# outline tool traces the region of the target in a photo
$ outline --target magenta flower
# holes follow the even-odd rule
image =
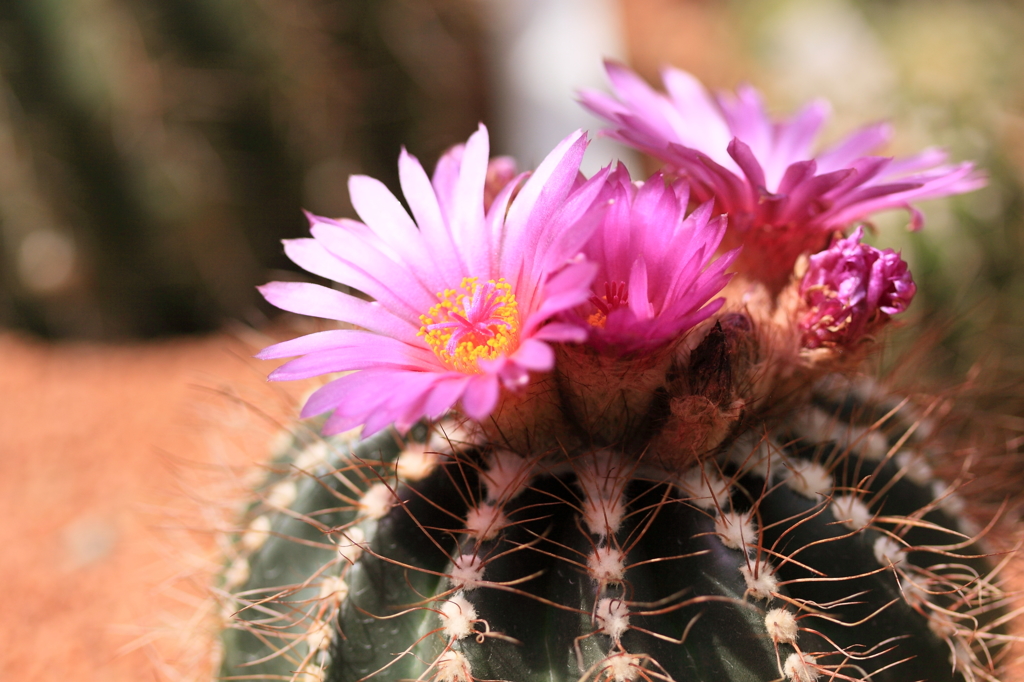
[[[495,409],[502,387],[515,391],[529,382],[529,372],[551,369],[555,354],[546,342],[583,341],[587,333],[579,327],[548,319],[587,300],[595,266],[580,262],[568,264],[596,226],[601,210],[591,208],[602,186],[603,176],[578,187],[578,167],[587,143],[581,131],[567,137],[523,184],[524,175],[505,184],[485,211],[489,140],[483,125],[464,145],[443,157],[431,182],[418,161],[403,150],[399,160],[400,181],[412,218],[382,183],[364,176],[353,176],[348,183],[352,202],[363,222],[310,217],[313,239],[285,240],[286,254],[302,268],[372,296],[373,302],[315,284],[274,282],[260,288],[270,303],[292,312],[331,319],[362,328],[333,330],[311,334],[264,349],[257,357],[264,359],[299,356],[271,373],[271,380],[301,379],[333,372],[352,372],[316,390],[302,410],[303,418],[334,410],[323,430],[335,434],[362,424],[367,435],[393,423],[403,431],[422,417],[437,418],[460,401],[463,412],[473,419],[483,419]]]
[[[827,249],[811,257],[808,269],[801,283],[800,292],[809,310],[800,322],[804,346],[809,348],[850,345],[874,332],[892,316],[906,310],[917,290],[906,263],[899,254],[891,249],[880,250],[860,242],[864,230],[859,226],[850,237],[837,240]]]
[[[924,218],[909,202],[965,192],[981,187],[986,180],[968,163],[945,165],[945,153],[934,148],[903,160],[868,155],[889,140],[891,130],[885,123],[865,127],[824,152],[812,155],[812,146],[830,108],[823,101],[814,101],[788,120],[773,120],[767,113],[758,91],[748,86],[740,87],[734,96],[720,95],[713,99],[692,75],[669,67],[661,73],[668,95],[659,93],[626,67],[610,62],[605,65],[617,99],[596,91],[581,92],[582,105],[614,124],[608,135],[666,162],[671,170],[688,179],[697,201],[716,200],[716,210],[729,214],[730,230],[726,237],[727,246],[747,244],[737,266],[777,289],[786,282],[800,253],[820,251],[831,233],[882,209],[903,208],[911,212],[911,228],[919,229]]]
[[[690,194],[686,182],[680,180],[666,186],[664,175],[657,173],[646,182],[632,183],[626,167],[619,165],[607,178],[600,200],[610,203],[599,227],[583,249],[585,256],[599,266],[589,301],[574,311],[576,318],[585,318],[591,327],[591,343],[605,351],[626,352],[651,350],[679,337],[683,332],[716,312],[724,302],[722,298],[707,303],[732,277],[724,272],[738,254],[736,250],[712,261],[725,232],[726,222],[724,216],[712,217],[712,202],[706,202],[690,215],[685,215]]]

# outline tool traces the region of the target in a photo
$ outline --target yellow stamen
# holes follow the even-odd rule
[[[464,278],[458,289],[447,289],[437,293],[439,302],[420,318],[422,325],[417,335],[423,337],[429,347],[445,365],[454,370],[466,373],[479,373],[478,359],[493,359],[510,353],[518,347],[520,325],[516,298],[509,285],[504,279],[492,280],[480,285],[475,277]]]
[[[587,317],[587,323],[596,328],[604,329],[607,322],[607,315],[602,311],[598,310]]]

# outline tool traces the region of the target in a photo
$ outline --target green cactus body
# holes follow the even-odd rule
[[[438,682],[592,680],[750,681],[840,679],[886,681],[995,680],[1008,610],[989,548],[955,514],[960,498],[931,472],[926,455],[932,440],[912,406],[875,399],[847,381],[830,379],[783,419],[744,424],[709,453],[680,466],[662,464],[642,448],[582,447],[524,456],[487,444],[450,421],[415,428],[404,440],[389,432],[354,445],[343,439],[293,449],[285,457],[292,473],[271,482],[264,500],[250,510],[251,523],[226,579],[234,618],[224,637],[224,679],[431,680]]]

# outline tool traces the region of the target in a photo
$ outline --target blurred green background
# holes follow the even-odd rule
[[[662,62],[688,69],[716,88],[748,81],[763,89],[773,109],[784,114],[811,97],[825,96],[835,107],[825,138],[830,141],[871,120],[890,119],[897,133],[889,153],[904,155],[930,145],[946,146],[954,160],[975,159],[991,178],[988,188],[967,196],[926,202],[926,230],[907,234],[905,214],[880,215],[875,244],[902,248],[921,287],[909,317],[939,329],[930,372],[956,377],[980,358],[1024,376],[1024,195],[1024,4],[998,0],[487,0],[3,0],[0,17],[0,327],[23,329],[44,337],[121,340],[206,331],[235,319],[259,326],[268,314],[253,287],[267,280],[301,276],[283,256],[278,240],[304,234],[302,208],[332,216],[352,215],[344,185],[349,173],[368,173],[396,187],[395,158],[403,143],[430,168],[443,148],[466,138],[480,119],[495,127],[498,152],[520,153],[528,165],[539,160],[517,140],[516,130],[528,130],[532,99],[509,113],[517,97],[508,80],[546,79],[583,86],[567,69],[582,62],[599,74],[602,53],[623,57],[653,82]],[[573,30],[530,34],[563,36],[534,72],[518,65],[527,42],[501,38],[528,34],[523,23],[553,21],[557,15]],[[897,341],[904,347],[918,341],[913,322]],[[553,87],[554,96],[572,102],[572,85]],[[582,113],[559,134],[589,123]]]

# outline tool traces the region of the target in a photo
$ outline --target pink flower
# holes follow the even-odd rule
[[[831,233],[882,209],[903,208],[911,212],[911,227],[919,230],[924,218],[909,202],[965,192],[981,187],[985,181],[969,163],[946,165],[944,152],[932,148],[904,160],[868,155],[889,140],[892,131],[886,123],[865,127],[825,151],[813,156],[811,148],[829,110],[826,102],[814,101],[789,119],[774,120],[768,115],[758,92],[749,86],[740,87],[734,96],[722,94],[713,99],[692,75],[669,67],[661,73],[668,95],[656,92],[636,74],[621,65],[609,62],[605,65],[617,99],[596,91],[581,92],[582,105],[614,124],[609,135],[666,162],[672,171],[688,179],[697,201],[716,200],[716,210],[729,214],[730,227],[726,245],[747,244],[737,266],[776,288],[785,283],[799,254],[821,250]]]
[[[859,226],[850,237],[837,240],[827,249],[811,257],[808,269],[801,284],[800,292],[809,309],[800,324],[806,347],[849,345],[874,332],[892,316],[906,310],[917,290],[906,264],[898,253],[890,249],[880,250],[860,242],[864,230]]]
[[[721,290],[732,276],[724,272],[737,256],[736,250],[712,261],[725,232],[726,222],[723,216],[711,218],[713,202],[706,202],[690,215],[685,216],[690,191],[683,180],[667,185],[664,176],[658,172],[646,182],[632,183],[626,167],[619,165],[608,177],[600,200],[610,203],[599,227],[583,249],[585,256],[599,266],[589,301],[575,311],[576,317],[586,319],[591,327],[591,342],[600,349],[622,353],[651,350],[677,338],[688,329],[716,312],[725,301],[721,298],[708,303],[709,299]]]
[[[300,356],[271,373],[271,380],[301,379],[333,372],[351,372],[315,391],[301,413],[306,417],[334,410],[323,429],[335,434],[362,424],[369,435],[392,423],[403,431],[422,417],[437,418],[460,401],[463,412],[473,419],[483,419],[495,409],[502,387],[515,391],[529,382],[529,372],[551,369],[555,356],[547,342],[584,341],[586,331],[565,323],[547,323],[551,317],[586,300],[595,267],[586,263],[565,264],[577,253],[596,225],[601,211],[591,209],[604,177],[597,177],[578,187],[578,167],[587,143],[581,131],[567,137],[523,184],[523,176],[505,184],[485,211],[489,140],[483,125],[464,145],[443,157],[431,182],[418,161],[403,150],[399,160],[400,181],[412,218],[382,183],[364,176],[353,176],[348,183],[353,206],[364,222],[310,217],[313,239],[286,240],[285,253],[302,268],[365,293],[373,302],[314,284],[274,282],[260,288],[272,304],[292,312],[332,319],[361,328],[332,330],[312,334],[266,348],[257,357],[264,359]]]

